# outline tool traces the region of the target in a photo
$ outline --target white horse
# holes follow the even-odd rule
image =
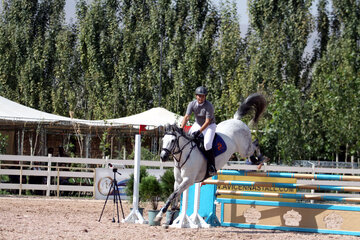
[[[171,126],[170,130],[167,130],[163,138],[162,150],[160,156],[163,161],[167,160],[170,154],[173,156],[175,165],[174,170],[175,183],[174,186],[174,191],[168,198],[165,204],[161,209],[158,215],[156,216],[155,221],[160,222],[164,214],[172,202],[172,211],[175,211],[180,194],[194,183],[203,181],[207,173],[207,161],[197,146],[192,137],[188,135],[176,126]],[[215,160],[216,169],[221,169],[235,152],[238,152],[242,158],[247,158],[251,156],[256,152],[257,156],[261,155],[257,142],[252,142],[251,132],[248,126],[240,120],[243,116],[247,114],[251,109],[255,109],[255,115],[252,120],[256,124],[259,118],[266,108],[266,101],[262,94],[255,93],[249,96],[240,106],[234,115],[234,119],[230,119],[222,122],[217,126],[216,132],[224,141],[227,147],[226,151],[216,157]],[[171,224],[172,220],[166,224]]]

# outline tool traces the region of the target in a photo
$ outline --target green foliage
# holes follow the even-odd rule
[[[175,180],[174,176],[173,169],[169,169],[165,171],[165,172],[161,177],[160,181],[162,192],[162,200],[166,200],[174,190],[174,186]]]
[[[256,0],[254,1],[249,1],[250,20],[252,29],[249,41],[251,58],[250,75],[253,84],[259,84],[271,94],[276,90],[282,88],[284,83],[293,84],[299,89],[304,86],[305,82],[301,77],[302,68],[303,64],[302,59],[310,32],[311,32],[312,22],[310,11],[312,0],[280,1],[282,2],[262,0]]]
[[[109,135],[108,131],[105,131],[102,135],[100,141],[100,145],[99,147],[103,154],[103,156],[108,156],[109,152],[109,150],[111,146],[110,142],[108,140],[108,135]]]
[[[8,135],[4,135],[4,137],[0,132],[0,154],[2,154],[6,153],[6,149],[8,145]]]
[[[131,197],[133,196],[134,178],[134,174],[131,174],[129,180],[126,185],[125,190],[126,195]],[[145,166],[141,166],[140,169],[140,174],[139,178],[140,184],[144,178],[148,176],[148,173]],[[141,195],[139,193],[139,201],[141,201],[143,200]]]
[[[173,1],[166,0],[124,1],[107,0],[77,1],[76,9],[77,19],[75,23],[65,23],[64,10],[66,0],[3,0],[0,21],[0,95],[30,107],[66,116],[87,119],[105,119],[122,117],[160,106],[183,116],[189,101],[195,98],[193,92],[198,85],[206,85],[209,89],[208,99],[214,104],[217,122],[231,118],[240,102],[253,92],[262,92],[269,100],[269,109],[262,123],[265,129],[261,136],[261,146],[267,155],[289,162],[294,159],[307,158],[331,159],[342,151],[359,156],[360,146],[357,134],[360,129],[358,97],[360,93],[359,16],[360,6],[358,1],[324,0],[305,0],[283,1],[253,0],[248,2],[250,26],[246,35],[240,33],[240,23],[235,1],[227,0],[221,1],[220,7],[216,7],[207,0]],[[311,31],[318,33],[311,56],[305,51]],[[158,159],[154,155],[142,148],[143,159]],[[316,18],[312,16],[310,9],[317,6]],[[101,148],[106,149],[106,142],[103,138]]]
[[[152,206],[152,210],[157,210],[159,200],[162,195],[162,193],[160,183],[156,178],[155,176],[148,176],[143,178],[139,186],[139,190],[141,197],[142,201],[150,201]]]
[[[159,156],[156,154],[151,152],[151,151],[144,147],[141,147],[141,160],[152,160],[157,161],[159,160]],[[127,157],[130,159],[134,159],[135,153],[135,148],[134,151]]]
[[[269,106],[268,111],[272,117],[265,129],[265,133],[261,140],[270,144],[275,144],[274,153],[277,153],[281,159],[288,163],[295,159],[301,159],[303,140],[301,130],[302,126],[303,106],[300,92],[292,85],[285,85],[282,91],[279,90],[275,92],[274,101]],[[277,157],[273,155],[272,158]]]

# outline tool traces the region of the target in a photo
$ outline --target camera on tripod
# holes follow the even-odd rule
[[[115,217],[114,215],[115,211],[115,207],[116,205],[118,223],[120,222],[119,217],[119,213],[118,202],[120,203],[123,219],[125,218],[121,200],[119,187],[116,178],[116,174],[122,175],[116,170],[119,168],[124,168],[124,166],[122,165],[110,163],[108,163],[108,166],[111,170],[112,168],[113,175],[113,179],[111,179],[111,185],[108,192],[103,208],[98,221],[100,222],[102,216],[107,202],[110,195],[112,194],[115,197],[113,198],[114,204],[113,218],[112,222],[115,222]]]
[[[125,169],[124,165],[122,164],[108,163],[108,167],[114,171],[114,169]]]

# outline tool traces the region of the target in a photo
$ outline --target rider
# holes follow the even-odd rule
[[[194,112],[195,118],[195,122],[190,130],[190,134],[196,139],[202,132],[204,136],[204,141],[205,155],[209,163],[209,167],[208,171],[210,176],[216,175],[215,160],[213,151],[212,146],[213,140],[215,135],[216,127],[214,112],[214,107],[210,102],[206,100],[207,90],[204,86],[198,86],[195,91],[196,99],[188,104],[187,110],[185,115],[181,124],[181,129],[185,126],[189,119],[192,112]]]

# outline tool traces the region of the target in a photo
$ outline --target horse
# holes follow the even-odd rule
[[[174,192],[170,195],[162,208],[155,218],[154,222],[160,222],[163,216],[172,203],[172,212],[170,220],[165,226],[171,224],[181,193],[193,184],[205,180],[207,175],[207,161],[193,139],[194,138],[175,125],[165,127],[166,131],[162,140],[162,149],[160,153],[160,158],[164,161],[168,160],[171,154],[174,160],[174,176],[175,180],[174,187]],[[218,124],[216,130],[216,134],[221,137],[226,146],[225,151],[215,157],[215,163],[216,169],[221,169],[235,152],[239,153],[242,158],[247,158],[251,156],[255,153],[260,158],[262,158],[257,141],[252,142],[251,132],[249,127],[245,123],[241,121],[241,118],[249,113],[253,109],[256,111],[251,121],[256,125],[260,117],[266,108],[266,101],[264,96],[258,93],[253,93],[238,107],[233,119],[226,120]]]

